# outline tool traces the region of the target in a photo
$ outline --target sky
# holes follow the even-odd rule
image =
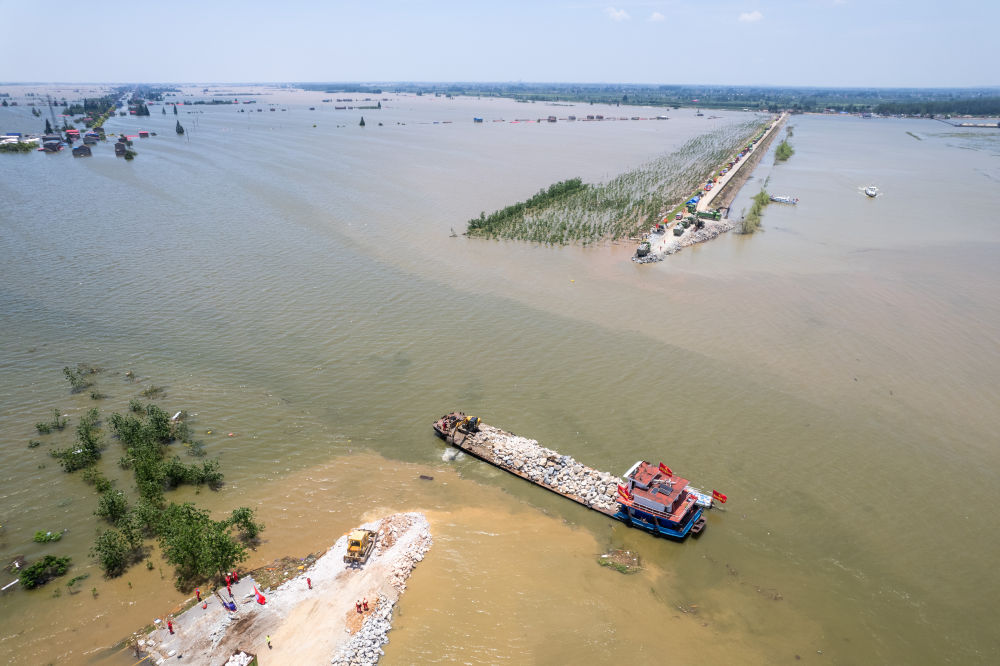
[[[998,73],[1000,0],[691,0],[584,2],[504,0],[497,1],[333,0],[174,0],[155,2],[107,0],[94,4],[56,0],[0,0],[0,12],[5,28],[0,36],[0,82],[300,82],[487,81],[891,87],[967,87],[1000,85]]]

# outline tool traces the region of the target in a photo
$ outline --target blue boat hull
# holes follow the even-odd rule
[[[702,509],[698,508],[689,514],[686,521],[681,524],[664,522],[645,512],[633,509],[633,515],[629,514],[620,504],[619,510],[613,517],[633,527],[640,528],[659,536],[677,540],[683,540],[691,534],[692,528],[702,516]]]

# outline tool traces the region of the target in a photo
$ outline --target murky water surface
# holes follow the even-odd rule
[[[165,386],[164,408],[192,412],[192,426],[227,473],[223,492],[176,492],[220,511],[242,503],[257,507],[268,529],[249,565],[322,550],[353,525],[391,510],[423,509],[431,520],[436,542],[402,599],[384,663],[571,663],[670,656],[735,663],[996,663],[997,522],[1000,383],[1000,228],[993,222],[1000,197],[1000,137],[995,131],[957,131],[939,122],[795,116],[792,160],[772,168],[768,157],[734,207],[737,211],[767,176],[769,191],[799,197],[797,207],[769,206],[759,235],[724,237],[649,266],[631,264],[631,247],[562,248],[450,238],[468,220],[567,177],[604,180],[743,113],[710,120],[689,110],[670,111],[670,121],[493,123],[555,114],[656,115],[657,111],[388,96],[380,111],[336,111],[312,94],[271,91],[258,114],[251,105],[182,108],[183,139],[157,107],[140,125],[159,134],[136,142],[137,160],[125,164],[104,144],[90,160],[58,155],[0,156],[0,447],[0,562],[52,553],[73,556],[73,575],[89,573],[75,594],[59,580],[32,593],[14,589],[0,596],[0,653],[8,663],[107,661],[107,646],[182,600],[165,566],[106,581],[86,554],[98,526],[93,488],[62,472],[46,451],[73,440],[70,431],[39,437],[32,426],[58,408],[75,420],[94,403],[87,394],[71,395],[60,369],[81,362],[100,366],[101,409],[119,410],[150,384]],[[599,468],[621,472],[637,459],[658,460],[731,498],[700,539],[677,545],[635,532],[469,458],[446,463],[429,423],[451,409],[463,409]],[[636,550],[646,569],[630,577],[597,566],[597,556],[612,546]],[[36,119],[20,107],[0,110],[0,129],[32,129]],[[130,488],[112,442],[101,465],[122,487]],[[38,530],[69,530],[57,545],[31,542]],[[115,118],[107,131],[136,133],[139,121]],[[884,194],[871,201],[860,190],[873,182]]]

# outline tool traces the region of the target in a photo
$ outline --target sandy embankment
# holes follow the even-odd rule
[[[258,605],[253,591],[254,579],[246,575],[232,588],[237,610],[233,612],[226,611],[217,596],[203,595],[208,608],[198,604],[172,619],[175,634],[171,635],[165,627],[157,628],[141,639],[140,649],[150,653],[152,664],[182,656],[185,663],[221,665],[239,650],[259,654],[263,663],[338,664],[375,664],[382,654],[381,646],[387,643],[392,611],[411,571],[431,545],[429,523],[420,513],[400,513],[361,526],[378,532],[375,551],[363,567],[351,569],[342,561],[346,546],[345,534],[312,566],[272,590],[263,590],[267,604]],[[356,612],[355,602],[367,598],[369,610],[360,614]],[[269,635],[272,647],[266,646]],[[312,590],[306,583],[311,578]]]

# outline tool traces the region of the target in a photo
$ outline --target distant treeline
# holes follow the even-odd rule
[[[523,102],[554,102],[559,101],[594,104],[694,107],[721,109],[814,112],[831,111],[895,113],[951,113],[988,115],[997,113],[988,102],[995,100],[1000,92],[997,88],[970,89],[844,88],[619,84],[539,83],[399,83],[373,85],[336,83],[297,84],[307,90],[380,94],[386,91],[442,96],[470,96],[511,98]],[[880,111],[892,104],[907,105],[941,104],[941,110],[915,111]]]
[[[343,92],[354,93],[377,94],[382,94],[383,90],[378,87],[374,87],[362,84],[352,83],[320,83],[316,84],[295,84],[303,90],[318,91],[329,93]]]
[[[108,109],[115,106],[117,97],[112,95],[95,98],[85,98],[80,102],[76,102],[65,107],[63,111],[64,115],[87,115],[104,113]]]
[[[179,89],[171,87],[162,87],[146,85],[138,85],[136,86],[125,86],[117,90],[122,91],[126,91],[131,90],[135,99],[151,101],[162,101],[164,93],[180,93]]]
[[[884,115],[949,115],[1000,116],[1000,96],[974,99],[959,99],[944,101],[903,102],[890,102],[880,104],[875,108],[875,112]]]

